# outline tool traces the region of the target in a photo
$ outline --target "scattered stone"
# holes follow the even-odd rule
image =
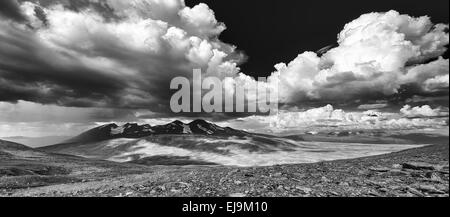
[[[350,186],[348,182],[339,182],[338,185],[341,186],[346,187]]]
[[[423,193],[416,189],[411,187],[408,187],[407,190],[408,192],[420,197],[424,197],[427,196],[423,194]]]
[[[448,169],[446,170],[440,170],[439,172],[443,174],[447,174],[448,175],[449,174],[449,170]]]
[[[447,195],[449,192],[449,185],[447,184],[440,184],[435,186],[436,188],[437,189],[446,193]]]
[[[235,183],[233,184],[240,185],[242,184],[242,181],[237,180],[233,182]]]
[[[183,191],[178,189],[173,188],[170,190],[172,193],[180,193]]]
[[[402,198],[409,197],[418,197],[410,192],[405,193],[407,194],[400,194],[396,196],[400,197],[404,197]]]
[[[418,188],[420,191],[427,193],[434,194],[444,194],[446,193],[442,191],[435,188],[434,186],[430,185],[419,185]]]
[[[300,186],[296,186],[296,189],[301,191],[306,194],[310,194],[313,190],[310,188]]]
[[[329,192],[329,193],[334,196],[339,196],[339,193],[332,191]]]
[[[381,188],[377,190],[380,192],[385,193],[386,193],[390,190],[386,188]]]
[[[282,173],[277,173],[273,174],[273,177],[281,177],[282,175]]]
[[[394,176],[407,176],[411,174],[409,172],[396,169],[394,170],[389,171],[389,175]]]
[[[247,195],[243,193],[233,193],[228,196],[230,197],[235,197],[233,198],[240,197],[246,197]]]
[[[382,195],[377,192],[373,191],[370,191],[369,194],[369,196],[380,197],[382,197]]]
[[[411,170],[410,175],[411,177],[418,178],[424,178],[424,173],[421,171],[417,171]]]
[[[384,173],[385,172],[389,172],[391,169],[386,167],[372,167],[368,169],[371,171],[378,172]]]
[[[404,167],[400,164],[395,164],[391,166],[393,167],[391,168],[396,169],[401,169]]]
[[[441,178],[437,173],[433,172],[429,172],[427,173],[426,173],[425,177],[429,179],[429,181],[436,182],[442,182],[442,179]]]
[[[293,175],[298,179],[302,179],[306,177],[306,175],[302,173],[294,173]]]
[[[291,178],[292,180],[297,182],[301,182],[301,180],[295,178]]]
[[[374,186],[378,188],[379,188],[383,187],[385,183],[378,182],[369,180],[366,180],[365,183],[369,185]]]
[[[322,182],[327,183],[332,181],[326,177],[323,176],[321,179]]]
[[[408,162],[410,163],[405,163],[402,165],[403,169],[420,170],[435,170],[436,168],[435,166],[427,163],[415,162]]]

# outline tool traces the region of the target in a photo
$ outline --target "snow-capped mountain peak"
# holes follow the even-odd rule
[[[120,126],[116,124],[109,124],[98,127],[85,132],[67,141],[67,143],[80,142],[90,142],[121,138],[140,138],[155,135],[173,134],[176,135],[208,135],[213,136],[236,135],[243,135],[247,133],[229,128],[224,128],[208,122],[204,120],[196,120],[186,124],[178,120],[165,125],[151,126],[147,124],[141,125],[134,123],[127,123]]]

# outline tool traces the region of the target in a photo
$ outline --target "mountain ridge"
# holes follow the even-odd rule
[[[127,123],[121,126],[115,123],[106,124],[86,131],[72,138],[61,143],[61,144],[72,143],[98,142],[113,139],[125,138],[136,139],[156,135],[166,135],[170,134],[181,135],[200,135],[223,136],[238,136],[247,135],[248,133],[244,131],[238,130],[228,127],[222,127],[204,120],[198,119],[187,124],[181,121],[177,120],[167,124],[153,126],[146,124],[139,125],[138,123]]]

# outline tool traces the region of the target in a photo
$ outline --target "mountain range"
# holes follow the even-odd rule
[[[13,137],[4,137],[0,138],[2,140],[13,142],[25,145],[32,148],[37,148],[47,146],[50,144],[58,144],[71,138],[71,136],[54,136],[34,137],[15,136]]]
[[[227,161],[229,157],[237,158],[248,153],[273,153],[279,151],[293,151],[296,145],[294,140],[274,136],[250,133],[228,127],[222,127],[204,120],[196,120],[189,123],[184,123],[180,121],[175,121],[165,125],[152,126],[147,124],[142,125],[134,123],[128,123],[120,126],[114,123],[100,126],[87,131],[73,138],[58,144],[39,148],[40,151],[77,156],[86,158],[122,162],[129,162],[148,165],[161,164],[190,164],[203,165],[218,164],[223,161]],[[223,159],[219,162],[215,161]]]
[[[148,124],[140,125],[136,123],[128,123],[121,126],[114,123],[100,126],[87,131],[75,137],[61,143],[78,143],[97,142],[114,139],[123,138],[136,139],[156,135],[168,135],[172,134],[177,135],[188,135],[233,136],[239,136],[248,135],[249,133],[228,127],[221,127],[203,120],[196,120],[186,124],[178,120],[165,125],[152,126]]]
[[[381,136],[376,136],[376,140],[365,140],[365,135],[348,135],[336,136],[318,135],[316,139],[297,135],[281,137],[270,135],[256,134],[216,125],[203,120],[196,120],[186,124],[180,121],[175,121],[165,125],[152,126],[145,124],[128,123],[123,125],[113,124],[108,124],[91,129],[73,138],[58,144],[28,150],[14,155],[33,156],[73,156],[82,159],[96,160],[123,163],[150,165],[216,165],[239,166],[267,166],[277,164],[304,163],[367,156],[373,154],[382,154],[415,147],[411,142],[405,141],[398,145],[399,141],[393,141],[392,137],[379,142]],[[12,152],[8,150],[4,151],[0,148],[0,157],[10,158]],[[15,146],[15,150],[22,149]]]

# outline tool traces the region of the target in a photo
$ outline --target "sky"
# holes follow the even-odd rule
[[[316,51],[328,46],[336,44],[337,33],[341,31],[345,24],[357,18],[362,14],[395,10],[403,14],[414,16],[430,16],[433,23],[449,23],[449,0],[430,0],[425,4],[421,1],[395,0],[362,1],[356,0],[332,1],[294,1],[290,0],[270,1],[263,1],[249,0],[245,1],[233,0],[224,1],[210,0],[190,0],[185,3],[190,6],[205,2],[213,9],[218,20],[225,23],[229,29],[222,33],[220,37],[222,41],[237,45],[249,58],[241,67],[243,71],[252,76],[269,76],[274,69],[274,63],[288,62],[304,51]],[[272,52],[260,52],[263,50]]]
[[[259,122],[247,128],[267,123],[275,127],[271,117],[261,117],[250,114],[225,113],[174,114],[169,107],[169,100],[175,91],[170,90],[170,80],[179,76],[191,78],[193,68],[202,69],[203,75],[217,77],[225,81],[224,90],[231,93],[235,85],[256,86],[277,91],[282,115],[276,123],[277,128],[299,126],[308,116],[315,117],[311,124],[325,119],[360,125],[367,122],[367,116],[373,117],[372,112],[380,112],[377,127],[429,126],[437,122],[426,122],[433,117],[448,116],[449,66],[447,47],[449,43],[448,24],[448,1],[429,0],[426,4],[407,1],[375,1],[371,2],[351,1],[327,3],[320,2],[280,1],[273,2],[245,1],[138,0],[134,1],[106,0],[7,0],[0,3],[0,117],[0,137],[15,136],[73,135],[96,125],[111,122],[137,122],[158,123],[175,119],[205,118],[232,126],[242,126],[241,122]],[[259,101],[258,97],[247,95],[248,101]],[[256,77],[266,77],[268,81],[260,82]],[[417,124],[416,117],[427,118]],[[437,120],[444,126],[448,121]]]

